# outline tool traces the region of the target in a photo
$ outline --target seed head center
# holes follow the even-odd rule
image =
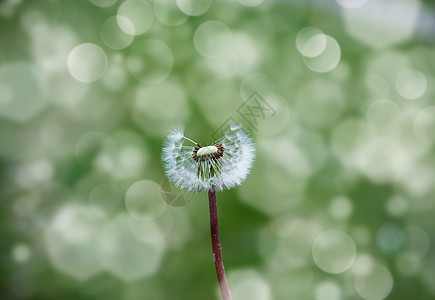
[[[210,155],[218,152],[218,148],[216,146],[212,145],[204,147],[203,147],[198,150],[197,152],[197,156],[199,157],[204,156],[208,156]]]

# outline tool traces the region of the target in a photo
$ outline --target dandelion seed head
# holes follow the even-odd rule
[[[200,191],[209,190],[213,188],[217,190],[229,189],[240,184],[245,180],[252,166],[252,163],[255,157],[255,149],[251,138],[241,125],[231,126],[225,134],[210,145],[204,147],[192,140],[184,136],[184,128],[180,127],[174,128],[168,136],[162,151],[162,159],[167,177],[172,183],[181,188]]]

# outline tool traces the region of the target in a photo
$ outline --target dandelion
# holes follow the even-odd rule
[[[221,249],[219,236],[216,197],[216,190],[220,191],[234,187],[241,184],[246,178],[251,168],[255,155],[254,145],[251,138],[241,125],[230,127],[228,131],[221,137],[208,146],[203,146],[196,142],[184,136],[184,128],[180,127],[172,130],[168,137],[162,152],[162,158],[167,176],[172,183],[178,187],[190,190],[203,191],[208,191],[210,216],[210,224],[213,255],[220,289],[224,300],[232,299],[227,282],[222,259]]]
[[[176,128],[169,134],[168,139],[163,149],[162,158],[166,170],[166,174],[170,181],[178,187],[193,190],[201,191],[214,189],[217,190],[229,189],[240,184],[246,177],[251,167],[255,152],[251,138],[243,129],[240,125],[230,128],[225,135],[208,146],[203,147],[198,143],[184,136],[184,128]]]

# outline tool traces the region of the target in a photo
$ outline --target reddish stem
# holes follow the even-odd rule
[[[213,187],[212,189],[208,191],[209,200],[210,222],[211,237],[213,254],[214,261],[218,280],[223,300],[232,300],[231,294],[229,288],[226,277],[222,257],[221,248],[219,234],[218,221],[217,210],[216,193]]]

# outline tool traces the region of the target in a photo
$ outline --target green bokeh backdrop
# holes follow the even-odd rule
[[[431,299],[435,298],[434,205],[435,186],[434,143],[435,10],[432,1],[404,0],[223,1],[211,0],[126,0],[7,0],[0,2],[0,299],[220,299],[209,238],[208,202],[205,194],[177,190],[166,181],[160,158],[162,144],[171,126],[184,124],[186,136],[207,145],[230,123],[242,122],[256,142],[257,157],[248,179],[239,187],[217,194],[223,257],[234,300],[303,299],[328,300],[351,299]]]

